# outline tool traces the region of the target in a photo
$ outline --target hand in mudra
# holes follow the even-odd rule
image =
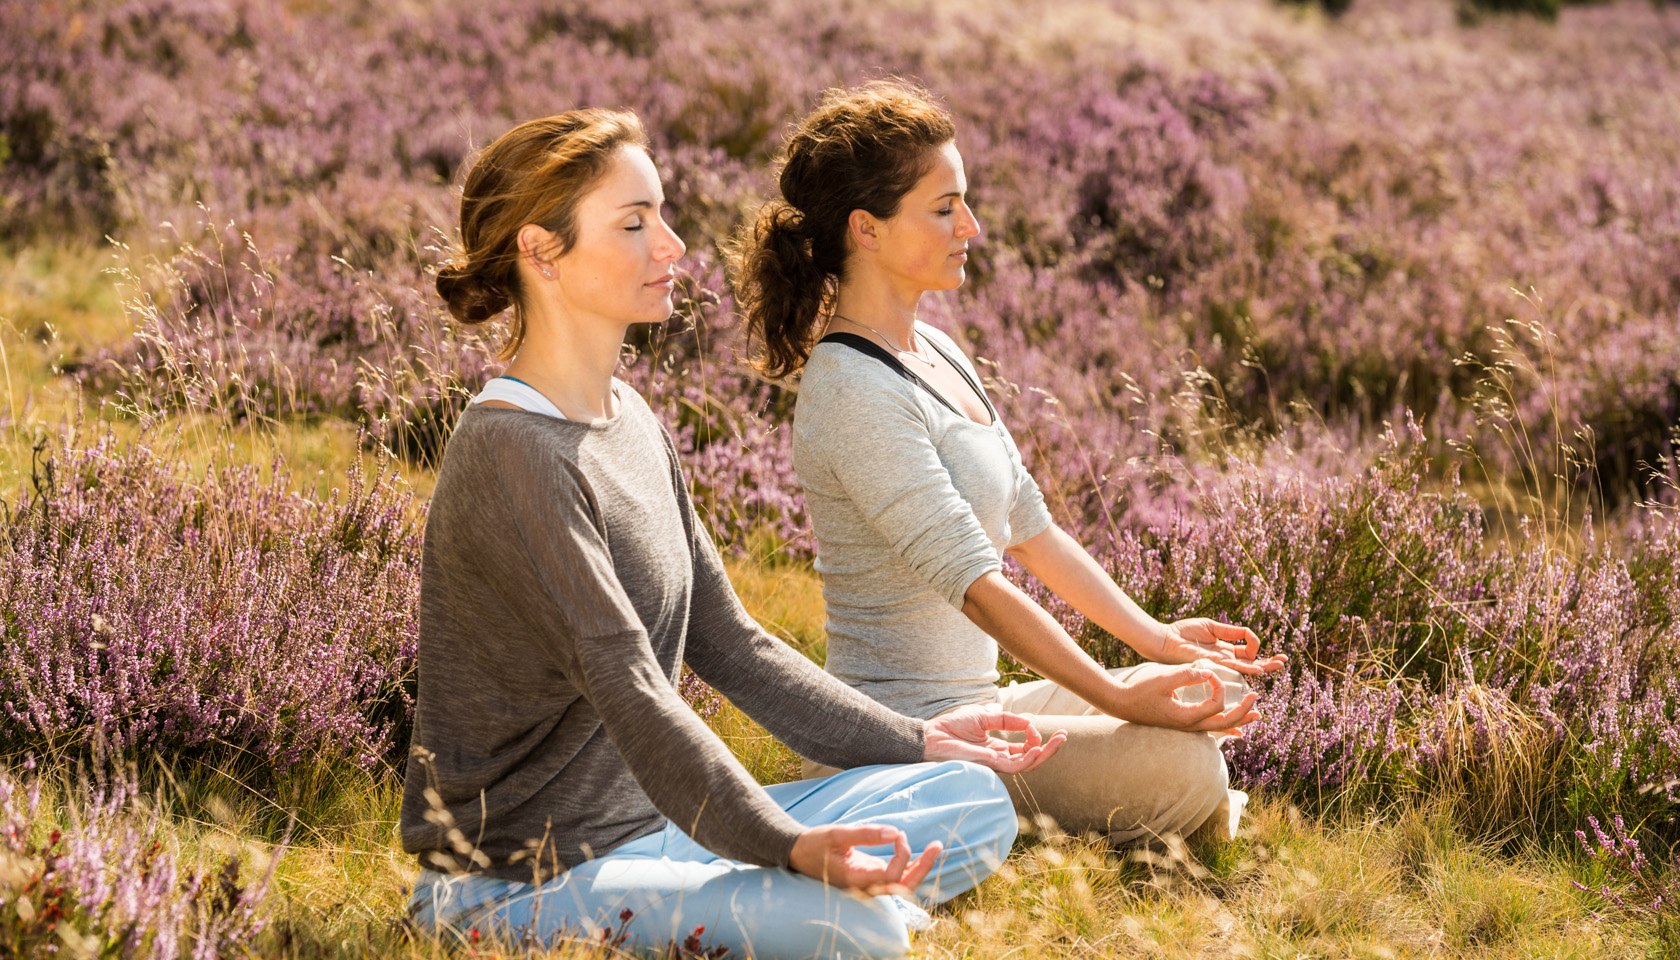
[[[1261,714],[1255,709],[1258,693],[1249,690],[1234,706],[1225,706],[1226,685],[1217,672],[1202,665],[1176,666],[1146,665],[1131,672],[1121,684],[1124,694],[1119,708],[1113,714],[1128,722],[1171,729],[1242,737],[1241,727],[1258,720]],[[1180,697],[1179,691],[1203,687],[1207,686],[1208,696],[1190,702]]]
[[[790,854],[790,868],[834,886],[872,896],[886,894],[912,896],[916,887],[928,874],[943,849],[939,841],[932,842],[912,860],[905,833],[892,826],[836,824],[809,828],[797,838]],[[890,860],[862,851],[858,847],[878,846],[891,844],[895,850]]]
[[[1048,738],[1043,738],[1027,717],[1006,711],[996,704],[976,704],[954,709],[924,723],[925,743],[924,760],[966,760],[985,766],[1001,774],[1016,774],[1031,770],[1054,755],[1066,739],[1066,732],[1058,730]],[[1024,739],[1017,742],[994,736],[993,731],[1022,733]]]
[[[1154,650],[1139,650],[1155,662],[1170,664],[1187,664],[1203,659],[1246,675],[1258,675],[1283,669],[1287,662],[1285,655],[1277,654],[1259,660],[1259,638],[1246,627],[1224,623],[1210,618],[1199,617],[1185,619],[1164,625],[1154,639]]]

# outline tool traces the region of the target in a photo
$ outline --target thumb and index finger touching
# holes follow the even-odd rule
[[[1194,728],[1236,734],[1240,725],[1258,718],[1258,713],[1253,709],[1258,701],[1258,692],[1247,690],[1238,703],[1227,708],[1225,694],[1227,683],[1215,670],[1191,666],[1170,677],[1169,681],[1174,701],[1178,691],[1206,684],[1209,690],[1208,698],[1196,703],[1182,705],[1188,712],[1187,718]]]
[[[929,873],[943,850],[943,843],[932,841],[918,854],[912,857],[907,835],[896,827],[880,824],[834,825],[822,829],[830,867],[824,869],[825,880],[833,885],[874,895],[890,893],[909,895]],[[890,860],[882,861],[868,857],[862,865],[848,857],[853,848],[879,846],[890,843],[894,849]]]

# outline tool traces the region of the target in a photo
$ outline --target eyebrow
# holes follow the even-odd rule
[[[943,200],[953,198],[960,198],[964,195],[965,191],[952,191],[940,195],[934,199],[939,200]]]
[[[638,208],[652,209],[655,205],[652,201],[644,200],[639,200],[621,205],[619,209]]]

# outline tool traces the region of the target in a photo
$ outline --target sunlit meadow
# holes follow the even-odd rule
[[[787,439],[793,389],[750,374],[719,248],[769,191],[778,139],[825,86],[901,74],[926,83],[952,108],[983,229],[966,288],[931,304],[930,318],[967,343],[1059,519],[1158,617],[1213,615],[1251,624],[1291,668],[1263,684],[1263,719],[1226,748],[1234,778],[1258,799],[1237,842],[1135,858],[1042,828],[1030,830],[1001,874],[951,905],[916,946],[924,956],[1680,956],[1680,160],[1680,4],[1401,0],[1279,5],[1266,0],[881,0],[481,0],[477,3],[214,0],[0,0],[0,697],[0,954],[128,957],[501,955],[506,947],[414,940],[399,921],[412,866],[394,832],[412,696],[420,536],[437,455],[464,400],[495,370],[494,341],[451,327],[429,281],[451,238],[454,187],[471,152],[519,120],[585,104],[633,107],[646,119],[687,254],[679,316],[631,343],[623,373],[666,420],[742,595],[767,627],[820,661],[824,615]],[[797,758],[695,681],[683,691],[764,782],[797,776]],[[1087,649],[1114,665],[1130,655],[1116,640],[1049,601]],[[571,944],[562,956],[608,956],[611,946]]]

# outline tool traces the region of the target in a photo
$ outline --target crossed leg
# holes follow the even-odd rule
[[[699,926],[704,947],[728,946],[731,956],[782,957],[900,957],[908,950],[910,928],[927,918],[919,906],[898,897],[860,897],[784,869],[750,866],[718,857],[669,824],[665,828],[572,869],[539,887],[489,878],[424,875],[414,894],[416,923],[547,942],[565,936],[598,939],[619,930],[621,911],[630,910],[625,947],[645,950],[684,940]],[[1000,865],[1016,833],[1015,815],[1000,780],[989,770],[963,762],[856,768],[823,780],[788,783],[765,788],[773,799],[803,824],[886,823],[905,831],[914,852],[938,839],[946,849],[916,893],[926,903],[942,902],[976,885]]]

